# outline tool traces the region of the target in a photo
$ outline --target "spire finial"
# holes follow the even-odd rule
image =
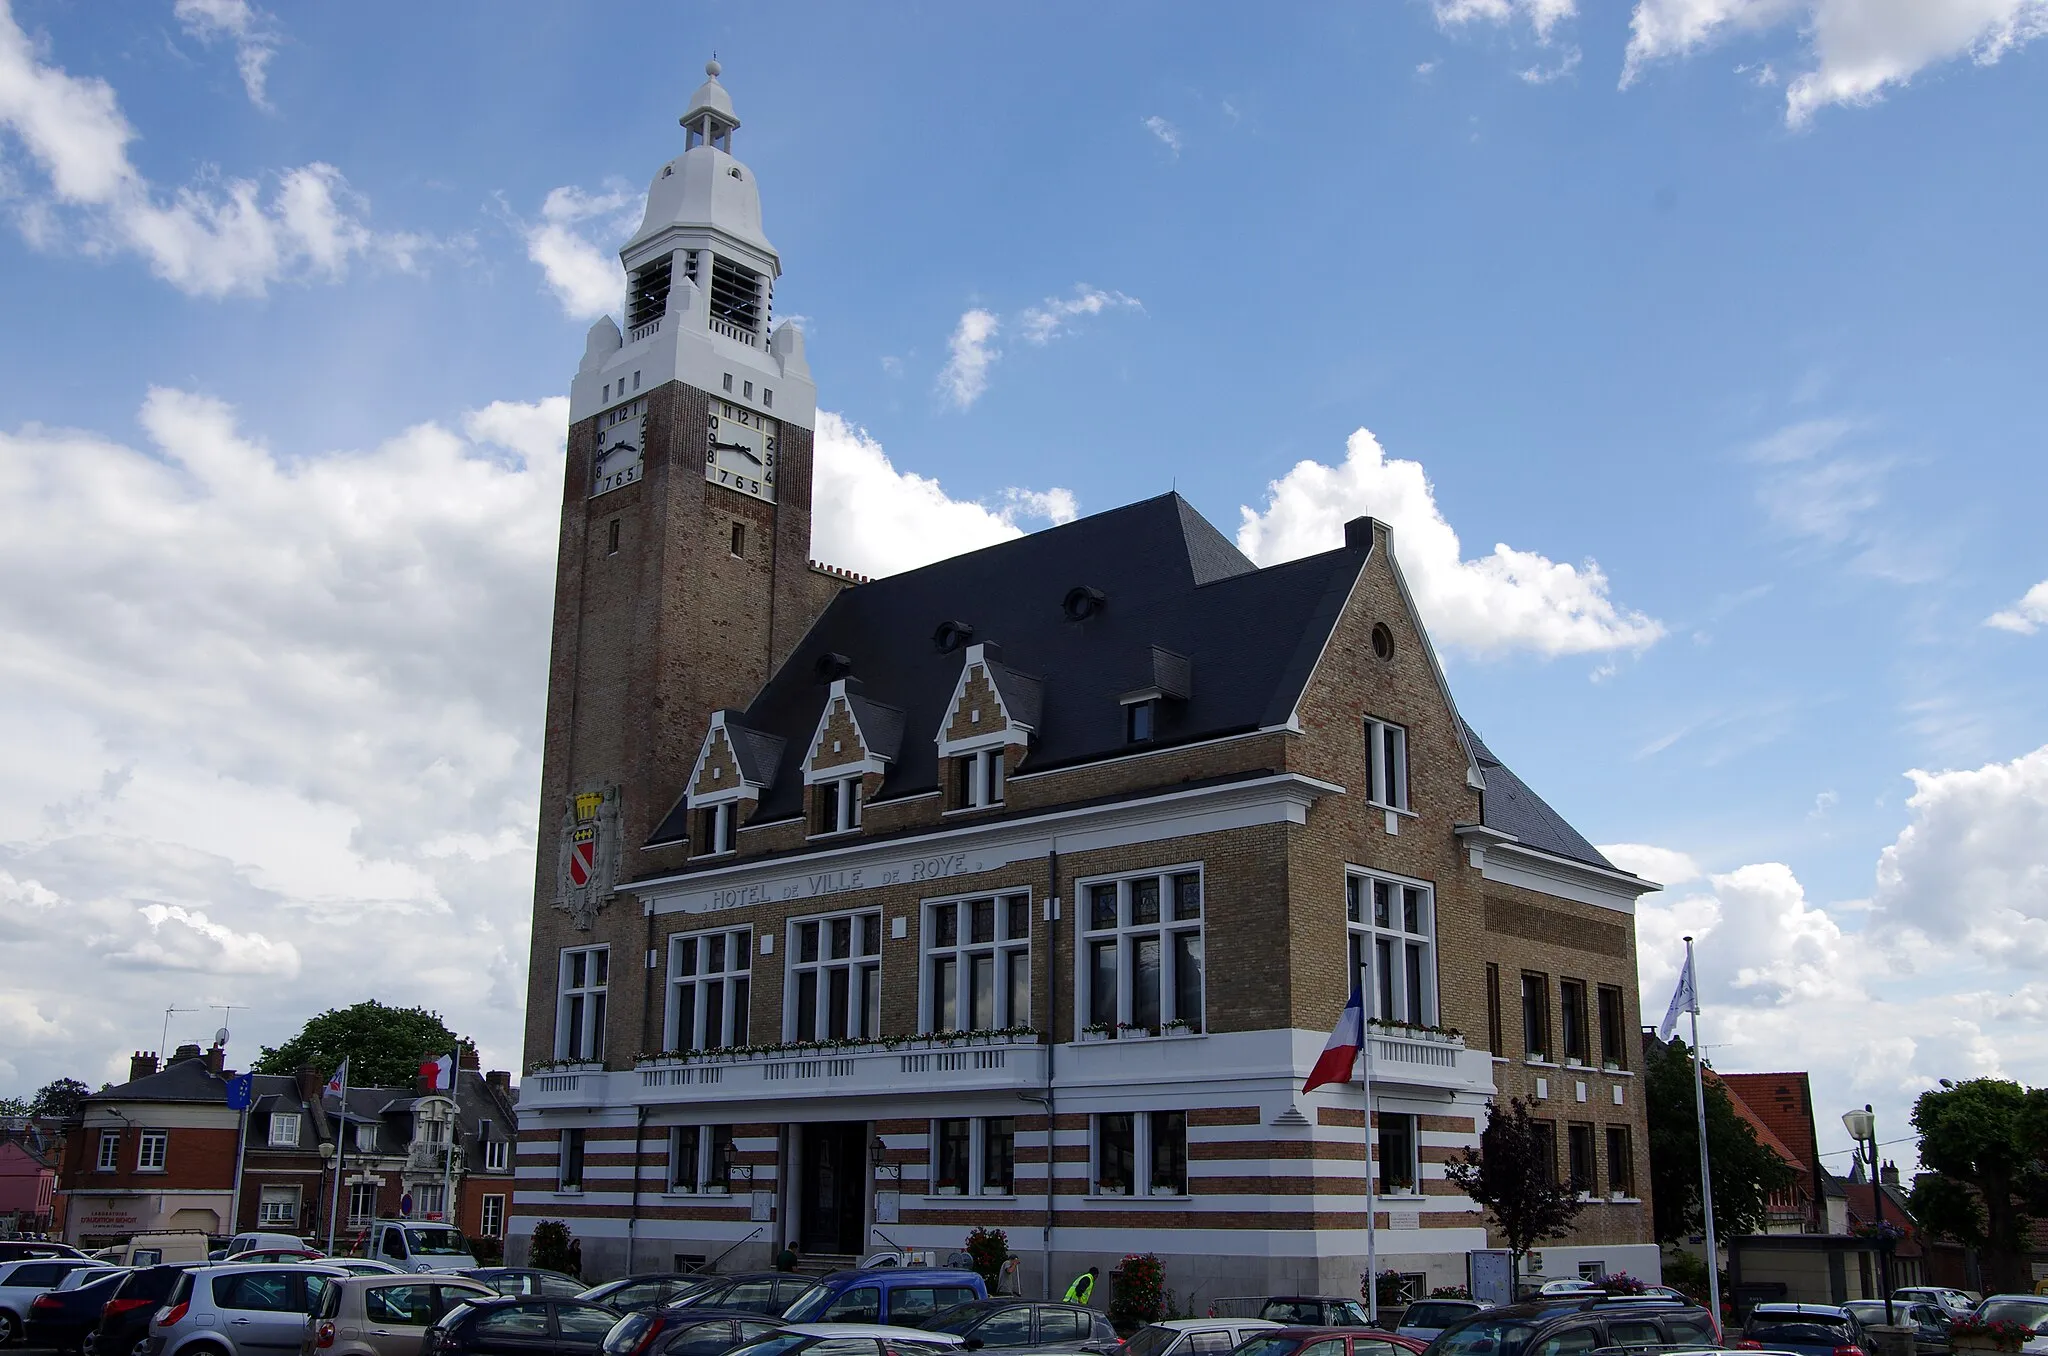
[[[708,77],[715,79],[721,74],[722,68],[714,53],[711,59],[706,62],[705,72]]]

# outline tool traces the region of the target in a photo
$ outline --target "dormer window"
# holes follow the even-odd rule
[[[814,834],[825,834],[849,832],[861,826],[862,800],[862,778],[856,775],[816,783],[814,788],[815,822]]]
[[[959,808],[985,808],[1002,804],[1004,799],[1004,747],[1000,745],[959,756],[953,760],[956,783],[956,801]]]
[[[734,832],[736,804],[730,800],[702,808],[699,812],[698,855],[714,855],[732,852],[734,848]]]
[[[1149,742],[1156,737],[1158,701],[1156,697],[1125,703],[1126,742],[1137,743]]]

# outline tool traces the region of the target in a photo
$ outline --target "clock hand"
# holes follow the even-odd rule
[[[729,450],[739,452],[760,464],[762,459],[743,444],[718,442],[714,441],[712,445],[716,450]]]

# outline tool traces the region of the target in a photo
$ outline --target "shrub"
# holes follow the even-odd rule
[[[1430,1291],[1430,1299],[1450,1299],[1471,1300],[1472,1296],[1466,1286],[1460,1285],[1439,1286]]]
[[[1136,1329],[1159,1320],[1163,1316],[1166,1297],[1163,1268],[1156,1255],[1127,1255],[1114,1272],[1108,1314],[1113,1324],[1121,1331]]]
[[[1642,1295],[1648,1290],[1648,1284],[1623,1272],[1601,1275],[1592,1282],[1610,1295],[1619,1296]]]
[[[1986,1321],[1966,1316],[1956,1320],[1948,1332],[1949,1340],[1954,1343],[1966,1338],[1985,1339],[2000,1352],[2018,1352],[2034,1334],[2027,1326],[2008,1320],[1994,1320]]]
[[[997,1293],[999,1279],[1003,1268],[1012,1255],[1008,1245],[1006,1232],[1000,1228],[992,1229],[976,1226],[967,1237],[965,1246],[970,1268],[981,1276],[990,1294]]]
[[[567,1223],[556,1220],[547,1220],[536,1223],[533,1233],[528,1266],[575,1275],[574,1241]]]

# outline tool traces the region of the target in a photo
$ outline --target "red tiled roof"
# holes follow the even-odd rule
[[[1758,1123],[1769,1131],[1783,1147],[1789,1164],[1809,1173],[1818,1154],[1811,1108],[1811,1090],[1806,1072],[1790,1072],[1719,1074],[1724,1086],[1753,1112]]]
[[[1754,1128],[1760,1142],[1774,1151],[1789,1166],[1798,1168],[1802,1161],[1778,1135],[1771,1126],[1742,1096],[1737,1086],[1730,1082],[1730,1076],[1716,1074],[1709,1070],[1709,1075],[1719,1081],[1729,1096],[1731,1106],[1739,1116]]]

